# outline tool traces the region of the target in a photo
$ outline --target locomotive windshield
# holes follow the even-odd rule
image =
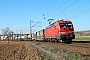
[[[72,25],[72,23],[62,23],[64,24],[60,24],[60,28],[70,28]]]

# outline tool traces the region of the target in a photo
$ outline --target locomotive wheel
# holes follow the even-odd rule
[[[67,43],[70,44],[72,43],[72,39],[69,39]]]
[[[57,43],[59,43],[59,40],[57,40]]]

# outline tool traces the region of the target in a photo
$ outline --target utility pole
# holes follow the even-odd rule
[[[30,35],[31,33],[31,25],[32,21],[30,19]]]
[[[21,31],[23,30],[20,30],[20,42],[21,40]]]
[[[31,24],[33,21],[30,20],[30,34],[32,34],[32,28],[36,26],[39,22],[39,20],[36,24],[32,25]]]

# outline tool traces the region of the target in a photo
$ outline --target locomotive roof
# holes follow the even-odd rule
[[[51,24],[47,27],[45,28],[48,28],[52,26],[57,22],[63,21],[72,22],[69,20],[65,20],[61,19],[63,20],[59,20]]]

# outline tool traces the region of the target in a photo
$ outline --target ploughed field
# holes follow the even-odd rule
[[[33,46],[32,45],[20,42],[8,42],[10,43],[6,42],[0,42],[0,60],[42,60],[42,57],[41,57],[39,52],[38,52],[37,48],[36,48]]]
[[[43,42],[37,41],[39,42],[35,41],[24,41],[18,42],[20,41],[16,42],[10,41],[9,43],[6,41],[0,41],[0,60],[90,60],[90,43],[77,43],[73,42],[72,44],[61,43],[57,43],[53,42],[52,43],[48,42]]]

